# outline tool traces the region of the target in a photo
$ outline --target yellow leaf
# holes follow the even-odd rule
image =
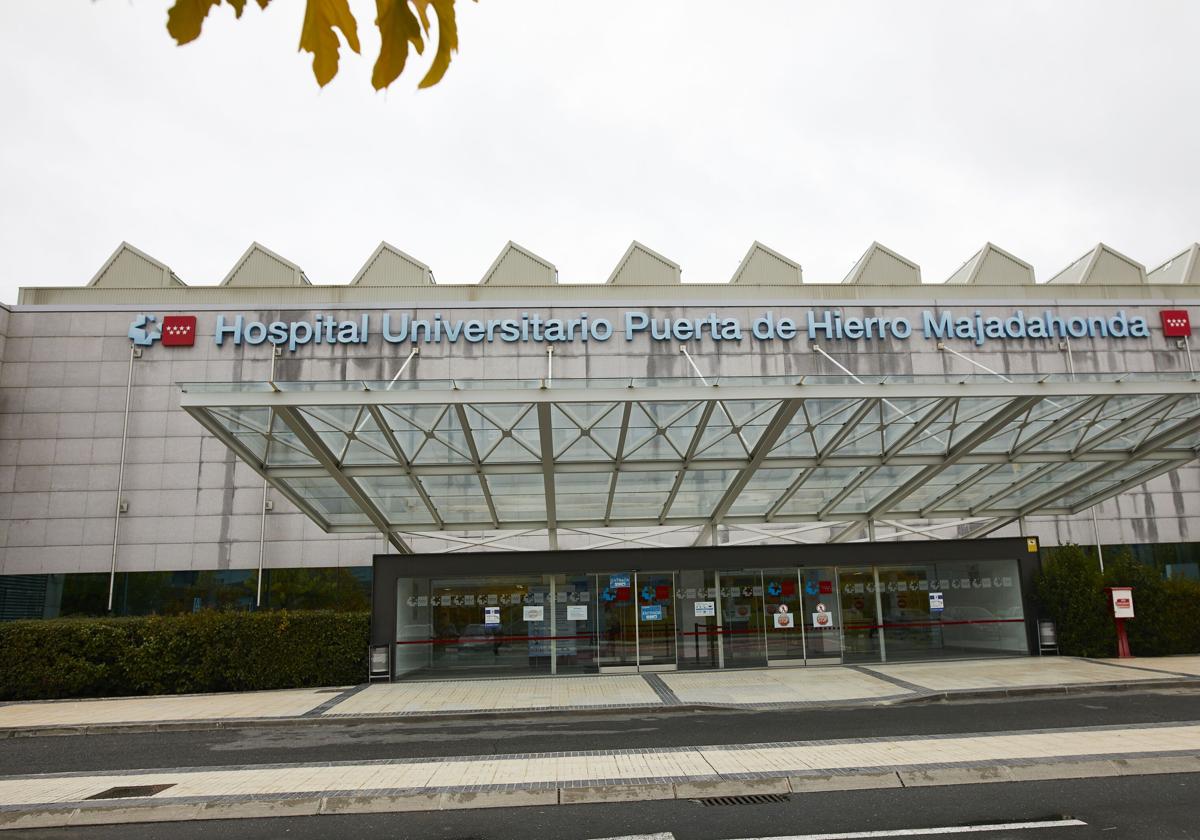
[[[360,52],[356,23],[346,0],[308,0],[300,40],[300,49],[313,54],[313,71],[319,85],[323,87],[337,74],[340,45],[333,28],[340,29],[351,49],[356,53]]]
[[[410,42],[418,54],[422,53],[431,28],[431,22],[428,11],[432,6],[438,22],[438,42],[432,65],[418,86],[422,88],[430,87],[442,79],[450,64],[452,53],[457,51],[458,45],[454,0],[377,0],[376,24],[380,31],[382,42],[380,54],[373,71],[372,82],[377,90],[388,87],[402,72],[406,63]]]
[[[423,38],[419,22],[409,7],[407,0],[377,0],[377,17],[375,22],[381,34],[380,54],[373,68],[372,83],[376,91],[388,87],[404,70],[410,41],[418,53],[423,52]]]
[[[454,4],[454,0],[417,0],[421,13],[426,35],[429,31],[429,23],[425,10],[426,6],[432,5],[437,15],[439,34],[438,46],[430,68],[425,76],[419,84],[420,88],[432,87],[440,81],[449,67],[452,52],[457,52],[458,43]]]
[[[200,35],[203,22],[212,8],[221,4],[222,0],[177,0],[168,13],[167,29],[179,46],[196,39]],[[235,12],[235,17],[240,18],[248,0],[226,0]],[[261,8],[265,9],[270,0],[257,0]]]
[[[212,7],[220,4],[221,0],[177,0],[168,12],[167,31],[176,41],[179,46],[196,39],[200,35],[203,22]]]

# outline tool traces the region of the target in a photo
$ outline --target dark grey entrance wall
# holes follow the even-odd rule
[[[1027,538],[952,540],[881,543],[691,547],[681,548],[538,552],[485,552],[462,554],[373,555],[371,645],[392,645],[395,641],[397,582],[399,578],[464,577],[510,574],[598,573],[623,571],[722,570],[816,566],[895,565],[948,561],[1017,559],[1029,653],[1036,652],[1036,611],[1032,600],[1033,578],[1041,563],[1035,539],[1032,552]]]

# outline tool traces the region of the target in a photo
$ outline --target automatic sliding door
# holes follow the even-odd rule
[[[764,592],[761,573],[756,571],[721,571],[719,575],[722,627],[723,667],[761,667],[767,663],[764,640]]]
[[[833,568],[813,567],[803,569],[801,574],[803,598],[800,621],[804,622],[806,657],[808,664],[839,664],[842,660],[842,630],[837,589],[837,576]]]
[[[772,665],[784,664],[803,665],[805,657],[805,630],[803,626],[797,569],[768,569],[763,572],[764,586],[763,590],[766,649],[768,663]]]
[[[596,662],[601,670],[634,670],[637,665],[637,629],[636,607],[633,594],[633,572],[604,573],[596,575],[593,589],[596,593],[595,611],[596,647]]]
[[[883,657],[883,630],[878,607],[876,581],[874,568],[840,568],[838,577],[841,614],[843,625],[843,657],[845,662],[880,662]]]
[[[637,622],[638,664],[639,670],[663,670],[674,669],[677,665],[675,598],[674,572],[637,572],[635,576],[635,590],[637,594]]]

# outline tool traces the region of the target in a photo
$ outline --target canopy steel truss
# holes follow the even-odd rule
[[[854,540],[869,521],[889,524],[894,536],[932,533],[953,523],[979,536],[1025,516],[1075,514],[1197,458],[1200,447],[1200,383],[1185,378],[1113,378],[1084,381],[982,381],[971,378],[895,382],[813,377],[798,382],[706,383],[698,379],[606,385],[556,382],[553,388],[490,383],[393,389],[394,383],[280,383],[185,386],[180,405],[327,532],[382,531],[400,551],[410,551],[406,537],[441,534],[454,546],[521,542],[494,535],[515,531],[556,542],[560,532],[618,541],[607,529],[670,533],[695,543],[708,542],[719,525],[778,535],[797,525],[834,526],[826,539]]]

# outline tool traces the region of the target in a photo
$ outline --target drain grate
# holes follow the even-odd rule
[[[790,794],[754,794],[750,795],[724,796],[701,798],[692,800],[707,807],[716,806],[774,804],[790,801]]]
[[[119,786],[113,787],[88,797],[86,799],[93,800],[131,798],[151,796],[174,786],[174,782],[167,784]]]

